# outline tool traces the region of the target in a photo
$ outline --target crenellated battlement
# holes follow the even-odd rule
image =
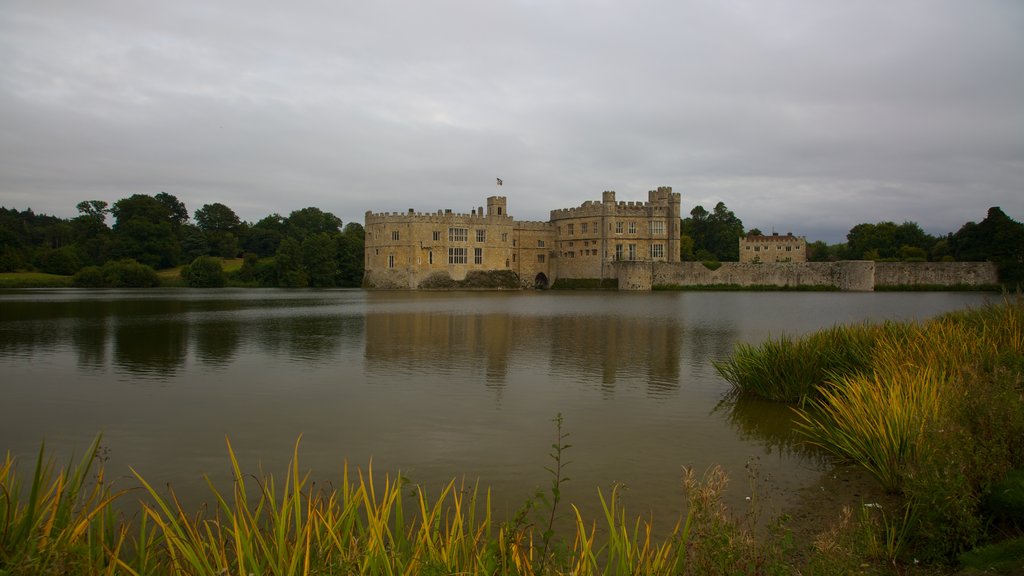
[[[647,202],[635,201],[616,201],[616,193],[612,191],[604,191],[601,201],[586,201],[578,207],[552,210],[550,216],[552,221],[579,218],[589,218],[601,216],[616,217],[637,217],[663,215],[669,215],[672,208],[678,207],[681,202],[681,194],[672,192],[672,187],[661,187],[648,192],[649,198]]]
[[[513,221],[512,217],[505,215],[498,216],[492,215],[487,215],[475,210],[469,213],[456,212],[449,210],[439,210],[435,212],[419,212],[415,211],[401,212],[376,212],[366,211],[365,216],[365,224],[396,223],[445,222],[457,219],[462,220],[478,220],[482,222],[493,221]]]
[[[537,221],[516,221],[513,225],[514,230],[553,231],[555,225],[551,222]]]

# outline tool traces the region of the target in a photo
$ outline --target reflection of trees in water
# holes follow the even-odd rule
[[[229,364],[236,354],[242,338],[242,328],[241,323],[235,320],[221,320],[200,322],[193,324],[192,331],[194,335],[195,354],[200,363],[210,366],[221,366]]]
[[[96,370],[106,367],[109,331],[106,315],[96,318],[85,317],[75,318],[71,329],[71,339],[77,355],[77,364],[79,368],[85,370],[89,369]]]
[[[253,326],[255,340],[264,351],[275,355],[283,353],[293,360],[311,363],[331,361],[335,359],[331,355],[336,354],[344,348],[357,349],[361,346],[364,332],[364,322],[362,316],[351,315],[325,316],[308,315],[264,318]]]
[[[162,318],[152,322],[146,322],[137,318],[117,323],[114,328],[115,334],[114,362],[120,368],[134,375],[156,375],[164,377],[173,376],[185,363],[188,351],[188,323],[177,318],[171,319]]]
[[[788,404],[730,394],[716,407],[715,412],[723,414],[742,439],[759,441],[767,450],[786,455],[793,455],[815,460],[824,459],[824,452],[809,444],[797,433],[794,423],[792,407]]]
[[[69,334],[75,347],[95,345],[91,336],[84,336],[81,331],[96,326],[101,330],[109,310],[109,302],[79,301],[47,301],[5,302],[0,306],[0,352],[5,355],[30,357],[41,352],[54,349],[64,344]],[[95,356],[97,350],[85,350],[85,358],[98,358],[101,365],[105,356]]]
[[[508,369],[508,358],[512,340],[512,320],[508,314],[461,315],[422,313],[367,313],[366,318],[366,343],[365,354],[368,370],[384,372],[421,372],[443,373],[455,370],[462,372],[479,373],[489,387],[501,387],[505,382]]]
[[[648,390],[653,396],[663,396],[679,388],[679,360],[683,338],[682,324],[672,318],[642,318],[602,315],[561,317],[551,323],[550,354],[552,366],[563,372],[573,372],[591,377],[601,382],[604,390],[609,393],[614,389],[616,381],[621,377],[635,378],[640,374],[646,379]]]

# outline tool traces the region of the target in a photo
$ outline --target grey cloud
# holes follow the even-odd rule
[[[622,199],[643,199],[648,189],[667,184],[683,193],[685,209],[724,200],[750,227],[780,227],[838,242],[854,223],[884,219],[917,221],[934,234],[950,231],[996,204],[1018,219],[1024,216],[1024,36],[1024,5],[1011,1],[747,2],[399,2],[219,3],[54,2],[10,4],[0,20],[0,204],[68,216],[88,196],[112,201],[133,193],[174,192],[192,210],[211,200],[227,203],[248,220],[313,204],[357,222],[365,210],[468,209],[495,192],[494,177],[504,178],[511,213],[522,218],[546,219],[548,210],[599,198],[602,190],[617,189]]]

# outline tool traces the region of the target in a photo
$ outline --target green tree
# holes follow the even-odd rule
[[[162,201],[144,194],[136,194],[127,198],[116,201],[111,212],[117,220],[113,228],[114,242],[113,252],[116,257],[133,259],[145,265],[157,268],[161,267],[165,268],[177,265],[180,255],[180,244],[177,232],[180,227],[177,223],[180,215],[173,214],[166,200]]]
[[[321,233],[336,235],[340,233],[342,222],[337,216],[314,207],[309,207],[291,212],[285,222],[287,235],[300,241],[304,240],[306,237]]]
[[[905,246],[920,249],[926,252],[935,244],[935,238],[927,234],[914,222],[908,222],[898,225],[890,221],[885,221],[874,224],[864,223],[854,226],[847,235],[846,256],[851,259],[891,259],[898,258],[900,250]]]
[[[315,287],[332,287],[337,285],[339,270],[337,258],[337,249],[336,238],[324,232],[306,237],[302,242],[302,263],[307,277],[308,285]]]
[[[106,216],[111,212],[106,202],[99,200],[91,200],[78,203],[77,208],[80,214],[70,222],[74,233],[74,241],[82,258],[83,262],[88,265],[99,265],[106,261],[109,256],[111,240],[111,231],[106,222]]]
[[[998,207],[993,207],[988,210],[986,218],[979,223],[968,222],[948,239],[957,260],[966,261],[993,261],[999,266],[1000,280],[1012,286],[1024,284],[1024,225],[1010,218]]]
[[[211,249],[207,239],[207,235],[196,225],[188,224],[181,227],[178,234],[180,239],[181,255],[183,261],[191,262],[198,257],[211,254]]]
[[[696,258],[700,260],[710,260],[700,258],[701,254],[712,256],[711,260],[726,261],[739,261],[739,239],[743,234],[743,222],[722,202],[718,202],[710,213],[701,206],[696,206],[691,212],[690,218],[683,219],[681,228],[683,234],[693,239],[693,248]]]
[[[807,260],[813,262],[824,262],[834,260],[831,256],[829,248],[825,242],[818,240],[820,241],[809,242],[807,245]]]
[[[204,288],[215,287],[224,287],[226,280],[226,276],[223,269],[221,261],[217,258],[206,256],[200,256],[192,261],[182,272],[182,277],[187,286]]]
[[[189,213],[183,202],[173,195],[164,192],[160,192],[153,197],[166,207],[172,226],[179,227],[188,222],[189,218]]]
[[[195,211],[195,218],[197,225],[205,234],[210,253],[226,258],[233,258],[237,256],[239,251],[238,236],[243,224],[232,209],[221,203],[206,204],[206,205]]]
[[[242,242],[242,246],[245,251],[254,253],[261,257],[266,257],[274,255],[286,233],[287,227],[283,217],[275,213],[266,217],[249,227],[248,232]]]
[[[303,266],[303,253],[301,244],[295,238],[285,238],[281,242],[274,257],[274,263],[278,286],[295,288],[308,286],[308,277]]]
[[[695,259],[694,252],[694,247],[695,243],[693,238],[681,232],[680,241],[680,257],[681,261],[692,261]]]
[[[336,251],[338,262],[338,286],[357,287],[361,285],[364,272],[365,244],[365,231],[362,225],[354,222],[350,222],[345,225],[341,235],[336,240],[337,246]]]

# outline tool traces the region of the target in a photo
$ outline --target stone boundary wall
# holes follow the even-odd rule
[[[827,286],[844,291],[873,291],[876,286],[978,286],[998,283],[996,267],[991,263],[966,263],[906,262],[878,263],[871,261],[841,261],[836,262],[778,263],[745,263],[727,262],[712,271],[699,262],[617,262],[613,264],[620,290],[644,291],[656,286],[677,286],[681,287],[726,285],[743,287],[770,286],[794,288]]]
[[[875,286],[905,286],[924,285],[947,286],[963,285],[972,286],[993,285],[999,282],[996,264],[989,262],[877,262],[875,266]]]

